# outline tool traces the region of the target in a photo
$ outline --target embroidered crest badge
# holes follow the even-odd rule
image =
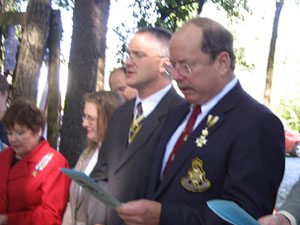
[[[181,181],[181,185],[187,190],[195,193],[199,192],[203,192],[208,190],[210,188],[211,184],[209,180],[205,178],[206,174],[203,168],[203,161],[199,158],[197,157],[192,160],[192,166],[188,171],[187,176],[182,178]]]

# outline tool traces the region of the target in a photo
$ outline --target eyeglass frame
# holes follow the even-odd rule
[[[192,73],[192,67],[196,65],[198,63],[194,63],[191,65],[184,63],[179,63],[175,64],[173,63],[169,65],[165,63],[163,66],[167,75],[173,79],[174,73],[175,71],[181,75],[185,77],[186,76]]]

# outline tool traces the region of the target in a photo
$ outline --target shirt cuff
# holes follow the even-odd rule
[[[294,216],[288,212],[284,210],[280,210],[275,214],[281,214],[288,218],[289,222],[290,220],[291,225],[297,225],[296,220]]]

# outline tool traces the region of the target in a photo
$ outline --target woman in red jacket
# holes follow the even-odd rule
[[[7,110],[3,118],[3,122],[6,129],[11,147],[0,152],[0,169],[1,173],[0,180],[0,224],[15,225],[48,225],[61,224],[61,219],[67,202],[70,180],[64,174],[59,171],[59,168],[69,168],[68,164],[65,158],[61,154],[51,147],[47,141],[42,138],[45,121],[43,114],[36,106],[23,99],[18,99]]]

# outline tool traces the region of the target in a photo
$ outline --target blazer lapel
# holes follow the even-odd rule
[[[164,130],[166,134],[167,135],[162,136],[160,140],[159,146],[157,147],[157,151],[155,151],[154,159],[152,165],[152,173],[151,177],[152,179],[150,183],[149,181],[149,186],[148,195],[152,196],[151,195],[155,193],[156,189],[160,184],[160,178],[162,162],[163,160],[166,146],[171,137],[177,128],[180,123],[181,125],[181,123],[188,113],[190,108],[190,103],[185,103],[179,107],[176,108],[176,115],[172,121],[172,123],[168,124],[168,127],[164,126]]]
[[[123,117],[122,119],[123,123],[121,127],[120,126],[121,131],[119,132],[123,135],[119,138],[123,141],[121,141],[122,145],[123,146],[127,147],[128,143],[129,134],[129,130],[133,119],[133,113],[135,104],[135,100],[130,102],[130,106],[127,108],[128,110],[124,112],[123,113]],[[123,147],[122,150],[124,150]]]
[[[122,167],[130,158],[143,144],[147,139],[151,137],[151,134],[155,131],[156,127],[160,124],[160,121],[162,117],[163,112],[160,112],[156,115],[150,115],[145,119],[144,120],[142,127],[136,136],[135,139],[122,154],[120,162],[116,168],[115,167],[115,171],[118,171],[120,167]],[[126,142],[127,143],[128,141],[128,133],[127,131]]]

